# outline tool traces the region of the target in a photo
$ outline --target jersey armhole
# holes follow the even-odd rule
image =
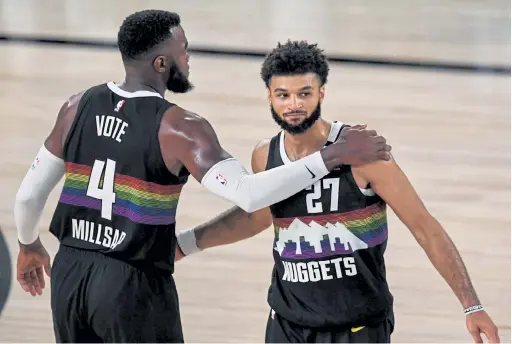
[[[160,144],[159,134],[162,121],[165,114],[168,110],[177,105],[164,100],[165,104],[160,108],[156,114],[155,119],[155,129],[152,134],[154,135],[152,139],[156,146],[154,158],[158,158],[158,162],[162,168],[171,179],[187,179],[190,173],[188,171],[185,166],[181,167],[177,175],[168,170],[163,156],[162,151]]]
[[[273,154],[275,154],[276,148],[278,144],[279,140],[279,134],[273,137],[272,136],[269,146],[269,150],[267,155],[267,159],[265,167],[265,171],[271,169],[272,161]]]

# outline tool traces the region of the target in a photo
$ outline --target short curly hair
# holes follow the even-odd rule
[[[326,85],[329,69],[327,59],[322,50],[318,48],[317,44],[310,44],[306,41],[292,41],[288,40],[285,44],[278,43],[277,47],[268,54],[263,62],[260,74],[262,79],[267,87],[269,87],[271,76],[280,75],[291,75],[311,73],[315,73],[320,77],[321,86]]]
[[[170,29],[180,25],[181,22],[180,17],[177,13],[160,10],[143,10],[132,14],[125,18],[118,32],[118,47],[124,59],[136,60],[143,56],[160,43],[172,36]]]

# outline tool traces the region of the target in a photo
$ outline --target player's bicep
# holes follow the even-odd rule
[[[365,177],[370,183],[373,190],[389,205],[404,224],[412,231],[417,231],[422,228],[421,224],[426,218],[430,216],[422,201],[407,177],[394,160],[383,162],[378,162],[362,168]]]
[[[185,118],[176,132],[176,153],[181,164],[183,164],[191,174],[197,181],[201,182],[206,174],[218,163],[232,157],[230,154],[223,149],[213,128],[205,119],[198,117]]]

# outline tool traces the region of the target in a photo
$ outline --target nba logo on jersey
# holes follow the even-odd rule
[[[125,102],[125,100],[122,100],[118,102],[115,109],[114,110],[115,112],[119,112],[119,111],[124,104]]]
[[[227,179],[225,178],[220,174],[218,174],[216,178],[222,185],[227,185]]]

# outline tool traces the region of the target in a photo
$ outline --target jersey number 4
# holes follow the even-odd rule
[[[308,213],[312,214],[317,213],[322,213],[324,208],[320,199],[322,196],[322,189],[330,189],[331,195],[330,211],[338,211],[339,189],[339,178],[329,178],[327,179],[323,179],[316,182],[307,188],[305,190],[312,190],[312,192],[306,195],[306,204]]]
[[[92,170],[86,194],[88,196],[97,199],[101,201],[101,216],[108,220],[112,220],[112,209],[116,199],[116,195],[114,191],[114,182],[116,161],[108,159],[107,160],[105,165],[105,161],[95,160]],[[101,178],[103,175],[103,182],[101,186]]]

